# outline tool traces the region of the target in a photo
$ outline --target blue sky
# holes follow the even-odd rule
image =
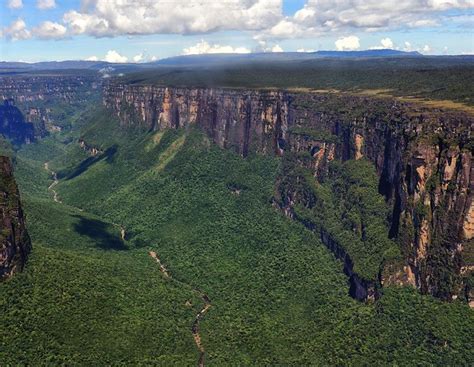
[[[126,62],[142,62],[181,54],[219,52],[258,52],[330,50],[353,50],[375,48],[391,48],[421,52],[427,54],[472,54],[474,50],[474,0],[340,0],[336,2],[330,0],[99,0],[0,0],[0,60],[32,62],[50,60],[87,59]]]

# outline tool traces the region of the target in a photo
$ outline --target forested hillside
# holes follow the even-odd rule
[[[86,365],[195,365],[200,356],[193,326],[204,305],[201,294],[207,295],[210,306],[199,322],[200,344],[205,351],[205,365],[458,365],[469,365],[474,359],[472,352],[473,312],[462,302],[445,303],[409,288],[385,287],[382,297],[372,303],[359,302],[350,297],[348,280],[342,271],[343,266],[310,230],[284,216],[272,203],[276,182],[283,168],[280,158],[251,154],[246,158],[218,147],[197,128],[153,131],[134,126],[122,126],[105,110],[95,108],[70,121],[72,129],[55,133],[35,144],[22,147],[15,155],[17,180],[24,199],[27,222],[33,245],[31,260],[23,273],[0,285],[0,321],[8,332],[2,333],[0,357],[7,365],[74,364],[79,360]],[[377,202],[359,215],[371,222],[385,207]],[[356,170],[338,173],[342,179],[348,175],[359,181]],[[341,195],[347,188],[336,186],[333,195]],[[347,207],[336,208],[338,214],[352,210],[349,202]],[[149,255],[150,250],[157,254],[160,264]],[[59,183],[52,187],[54,172]]]

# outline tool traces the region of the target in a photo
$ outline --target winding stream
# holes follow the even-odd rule
[[[195,344],[200,353],[198,363],[198,367],[204,367],[205,353],[205,349],[203,345],[200,333],[200,322],[211,307],[211,302],[209,298],[206,294],[195,288],[192,288],[193,292],[197,293],[204,303],[203,307],[195,317],[191,329]],[[54,188],[59,182],[56,172],[51,170],[49,167],[49,162],[44,162],[44,169],[53,177],[53,181],[47,189],[53,193],[53,200],[57,203],[62,203],[57,192]],[[164,266],[156,252],[152,251],[149,251],[149,255],[156,261],[160,268],[161,272],[165,278],[169,278],[176,282],[183,284],[189,287],[189,285],[173,278],[171,276],[166,267]],[[125,241],[126,231],[124,227],[113,222],[112,224],[120,229],[120,236],[122,241]]]
[[[200,297],[204,303],[203,307],[196,316],[192,325],[191,331],[193,335],[194,341],[200,353],[198,364],[199,367],[204,367],[205,349],[202,343],[200,332],[200,322],[205,315],[211,307],[211,302],[209,298],[206,294],[195,288],[192,290],[197,293]],[[188,285],[172,278],[170,274],[166,268],[161,261],[156,252],[150,250],[149,255],[156,261],[160,268],[160,270],[164,277],[173,279],[173,280],[183,284]]]
[[[49,162],[45,162],[47,163],[44,163],[44,169],[53,177],[53,181],[47,189],[53,193],[53,200],[58,203],[62,203],[62,202],[59,198],[57,191],[54,188],[59,182],[57,175],[57,173],[49,169]]]

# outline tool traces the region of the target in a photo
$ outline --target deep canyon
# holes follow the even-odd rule
[[[168,128],[185,128],[193,124],[199,126],[220,147],[233,150],[243,156],[255,153],[283,156],[288,153],[309,153],[309,157],[297,159],[297,164],[309,168],[316,181],[327,179],[328,164],[333,160],[369,159],[375,167],[379,178],[379,190],[392,208],[388,236],[399,241],[404,257],[402,262],[392,263],[388,261],[380,264],[380,271],[366,280],[353,271],[353,259],[324,227],[318,229],[322,240],[345,264],[345,271],[351,277],[354,296],[359,299],[374,298],[377,284],[400,284],[411,285],[427,293],[446,299],[462,297],[472,302],[472,294],[465,282],[474,265],[465,261],[463,255],[472,251],[474,232],[474,169],[473,144],[474,118],[468,113],[439,109],[389,98],[303,92],[184,88],[170,88],[116,84],[112,83],[105,87],[103,100],[105,106],[113,111],[125,126],[137,124],[152,130]],[[276,204],[290,216],[295,217],[292,209],[295,204],[310,205],[305,194],[288,185],[277,191]]]

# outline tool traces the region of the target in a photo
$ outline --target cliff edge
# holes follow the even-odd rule
[[[6,279],[16,272],[22,270],[24,266],[31,248],[31,242],[26,229],[25,222],[25,217],[21,206],[18,188],[13,176],[13,172],[11,163],[9,157],[0,156],[0,223],[1,227],[0,238],[0,279]]]

